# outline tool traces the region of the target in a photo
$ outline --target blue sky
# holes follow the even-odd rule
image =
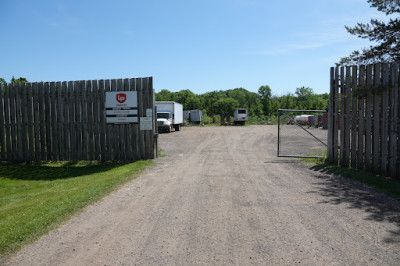
[[[138,1],[38,0],[0,0],[0,52],[0,76],[8,81],[13,77],[25,77],[30,81],[60,81],[140,77],[153,76],[155,92],[165,89],[176,91],[187,89],[199,94],[215,90],[226,90],[240,87],[256,92],[261,85],[270,85],[273,95],[282,95],[289,92],[294,93],[297,87],[309,86],[317,93],[329,93],[329,68],[353,50],[368,46],[369,42],[348,34],[343,25],[354,25],[358,22],[367,22],[372,18],[382,18],[383,14],[370,7],[366,0],[270,0],[148,0]]]

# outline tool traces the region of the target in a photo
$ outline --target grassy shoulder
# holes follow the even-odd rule
[[[88,205],[98,200],[122,184],[135,178],[146,168],[153,163],[149,160],[130,163],[117,163],[91,164],[87,162],[72,163],[68,162],[60,163],[44,163],[32,165],[22,165],[0,162],[0,256],[9,255],[19,250],[23,245],[30,243],[57,226]]]
[[[395,198],[400,199],[400,181],[396,180],[392,178],[387,178],[379,176],[373,174],[362,170],[349,168],[344,168],[337,166],[332,165],[326,162],[325,159],[319,158],[305,158],[301,159],[308,164],[313,165],[315,169],[323,170],[329,173],[337,174],[350,179],[356,180],[364,184],[366,184],[387,195],[391,196]]]

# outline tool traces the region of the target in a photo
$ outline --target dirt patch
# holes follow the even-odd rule
[[[200,127],[182,128],[182,131],[159,135],[159,144],[167,156],[157,159],[157,166],[148,170],[139,178],[129,183],[100,202],[90,207],[83,213],[26,248],[6,262],[11,265],[172,265],[291,264],[298,263],[310,265],[340,264],[375,265],[397,265],[400,260],[400,211],[399,202],[383,196],[360,184],[319,171],[314,170],[294,159],[276,158],[277,126],[249,126],[245,127]]]

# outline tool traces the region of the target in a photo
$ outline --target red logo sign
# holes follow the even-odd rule
[[[119,103],[123,103],[125,102],[127,98],[125,93],[120,93],[116,94],[116,99]]]

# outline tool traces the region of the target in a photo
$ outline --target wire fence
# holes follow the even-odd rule
[[[318,158],[326,156],[328,131],[327,128],[327,115],[326,111],[320,110],[294,110],[280,109],[278,113],[278,157],[316,157]]]

